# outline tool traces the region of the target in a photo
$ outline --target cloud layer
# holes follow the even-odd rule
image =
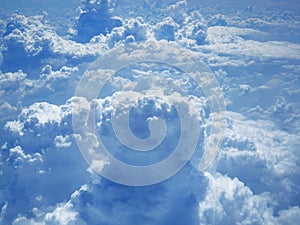
[[[47,14],[40,15],[32,9],[31,17],[20,9],[18,14],[11,14],[9,7],[0,11],[0,158],[0,224],[60,224],[64,225],[103,224],[179,224],[297,224],[300,215],[299,134],[300,114],[299,93],[299,13],[293,5],[284,5],[284,1],[277,1],[278,6],[266,2],[250,5],[237,4],[233,7],[216,1],[212,4],[189,1],[94,1],[83,1],[77,18],[68,18],[68,12],[63,17],[72,24],[61,24],[47,21]],[[97,111],[97,128],[99,133],[106,137],[106,144],[110,146],[117,145],[111,152],[121,159],[135,161],[139,157],[132,153],[126,154],[125,148],[117,141],[110,124],[110,116],[118,106],[127,107],[126,95],[141,100],[135,107],[132,130],[139,137],[145,138],[149,133],[147,121],[163,115],[170,120],[168,134],[163,149],[169,150],[178,143],[174,141],[178,136],[176,112],[158,96],[143,100],[138,89],[150,84],[138,85],[133,79],[139,76],[143,77],[160,72],[146,67],[131,68],[129,77],[120,76],[108,83],[101,98],[90,102],[81,97],[74,97],[78,82],[94,60],[118,46],[136,42],[147,43],[174,43],[191,50],[209,66],[219,83],[224,95],[227,108],[226,116],[227,124],[220,153],[214,164],[205,172],[199,171],[199,160],[202,155],[203,141],[210,128],[208,124],[210,113],[206,99],[190,80],[185,79],[178,71],[166,70],[161,74],[183,78],[168,80],[163,83],[151,83],[151,88],[168,87],[168,82],[174,82],[188,92],[187,96],[169,95],[169,103],[178,102],[186,106],[202,125],[201,136],[194,158],[178,173],[166,181],[155,185],[140,187],[123,186],[112,182],[98,175],[84,160],[76,144],[76,137],[72,128],[72,112],[84,118],[92,106]],[[166,155],[154,154],[144,159],[143,163],[152,163]],[[174,89],[162,88],[166,95]],[[104,160],[97,164],[101,170],[105,164]],[[186,60],[189,56],[182,54],[181,59]],[[122,102],[118,96],[125,97]]]

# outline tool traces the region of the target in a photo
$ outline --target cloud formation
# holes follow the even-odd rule
[[[299,13],[284,1],[277,1],[278,7],[265,3],[240,3],[231,7],[217,1],[214,5],[191,0],[185,1],[105,1],[84,1],[77,19],[73,18],[73,30],[69,29],[69,36],[62,36],[47,19],[47,15],[37,16],[24,16],[20,8],[19,14],[7,15],[1,9],[0,32],[0,186],[0,224],[61,224],[65,225],[102,224],[179,224],[297,224],[300,216],[299,137],[300,112],[299,97]],[[118,106],[125,108],[129,105],[125,97],[139,99],[134,112],[132,131],[139,137],[146,137],[149,133],[147,120],[155,120],[163,114],[169,119],[176,114],[175,110],[160,99],[157,91],[155,98],[141,99],[139,88],[143,87],[134,82],[133,76],[145,77],[159,72],[144,65],[129,71],[132,77],[119,77],[108,83],[101,99],[91,101],[74,95],[77,84],[92,61],[115,47],[139,41],[146,46],[151,42],[164,47],[173,42],[190,49],[210,66],[224,93],[228,110],[226,114],[227,124],[221,151],[216,162],[204,173],[199,171],[198,165],[202,152],[196,152],[192,160],[179,173],[162,183],[144,187],[133,187],[120,185],[107,180],[96,173],[84,160],[75,142],[76,137],[72,129],[72,112],[84,118],[93,106],[96,111],[97,129],[105,137],[107,146],[118,145],[112,152],[123,160],[136,161],[137,156],[131,153],[126,154],[124,146],[117,142],[110,125],[110,116]],[[188,92],[187,96],[169,95],[169,103],[178,102],[200,121],[204,123],[201,139],[209,129],[206,123],[210,114],[206,98],[191,96],[200,92],[190,80],[184,78],[178,73],[173,73],[173,80]],[[175,144],[178,121],[170,121],[169,135],[162,149],[168,149]],[[150,84],[152,89],[162,86],[165,93],[171,92],[167,81],[161,84],[157,81]],[[162,159],[165,155],[154,154],[142,163],[147,163]],[[96,167],[101,171],[108,162],[94,160]],[[175,51],[178,56],[179,49],[169,49],[165,47],[164,52],[171,55]],[[188,61],[193,56],[182,53],[179,59]],[[91,74],[91,80],[95,83],[103,79]],[[90,145],[96,145],[98,140],[91,137]],[[162,75],[172,75],[171,70],[165,70]],[[136,58],[139,54],[143,58],[143,52],[134,51]],[[201,140],[197,147],[201,150],[203,146]]]

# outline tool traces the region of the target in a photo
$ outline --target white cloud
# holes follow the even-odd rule
[[[77,64],[81,61],[90,61],[94,59],[98,53],[97,51],[103,47],[99,46],[95,46],[83,45],[70,40],[65,39],[56,34],[53,28],[48,24],[46,22],[43,16],[38,16],[26,17],[22,15],[13,15],[8,21],[6,30],[3,36],[3,49],[2,47],[3,62],[1,67],[5,72],[9,69],[13,71],[20,69],[27,72],[32,72],[28,75],[35,78],[38,71],[35,70],[46,64],[55,64],[56,67],[62,67],[68,61]]]
[[[16,116],[17,108],[13,106],[10,103],[6,102],[5,102],[0,105],[0,117],[1,117],[3,121],[11,119],[15,116]]]
[[[260,33],[260,31],[256,31],[252,29],[244,28],[228,27],[224,27],[216,26],[214,27],[209,27],[207,33],[208,31],[207,39],[210,44],[200,47],[199,46],[199,50],[210,50],[218,54],[225,54],[250,57],[256,59],[262,60],[287,58],[288,59],[300,59],[299,49],[300,51],[300,45],[293,43],[281,41],[269,41],[263,42],[252,40],[246,40],[239,36],[243,35],[247,35],[253,33]]]
[[[296,218],[299,216],[300,210],[298,206],[287,208],[289,209],[284,209],[278,212],[278,216],[274,216],[274,207],[276,204],[269,193],[254,194],[249,187],[245,186],[241,181],[236,178],[230,178],[217,173],[218,174],[212,175],[206,172],[206,176],[209,180],[209,184],[206,195],[204,200],[199,203],[199,208],[200,224],[267,224],[271,225],[290,224],[297,224],[298,222]]]
[[[47,65],[43,67],[38,79],[33,79],[27,78],[27,74],[20,70],[17,72],[11,73],[13,72],[1,73],[0,71],[0,100],[2,120],[4,122],[8,120],[16,117],[16,113],[21,111],[23,106],[27,106],[34,102],[39,101],[57,101],[57,99],[60,99],[62,104],[67,98],[72,96],[75,88],[77,78],[78,68],[76,67],[68,67],[64,66],[57,70],[53,70],[51,65]]]
[[[79,106],[81,102],[74,98],[69,100],[66,104],[59,106],[48,103],[36,103],[22,110],[17,119],[6,124],[6,141],[1,150],[3,163],[1,165],[1,184],[4,195],[0,195],[0,202],[9,201],[6,211],[2,211],[4,223],[12,223],[14,212],[18,212],[21,216],[14,222],[17,224],[35,224],[27,221],[26,217],[28,218],[34,208],[39,208],[37,215],[43,214],[43,210],[50,211],[47,208],[69,198],[70,194],[78,187],[90,179],[87,170],[87,166],[80,153],[75,147],[72,133],[71,116],[72,110]],[[73,220],[76,213],[69,212],[67,208],[61,208],[48,216],[49,221],[60,223],[67,223],[68,220]],[[65,212],[66,218],[61,218],[61,212]],[[7,150],[8,154],[4,154]]]
[[[293,202],[296,196],[300,196],[300,192],[294,191],[299,189],[299,184],[297,180],[299,168],[298,162],[300,157],[298,150],[299,142],[297,135],[278,130],[273,122],[264,120],[252,120],[238,113],[227,112],[229,120],[229,124],[226,132],[222,150],[219,159],[217,167],[217,171],[226,174],[232,178],[237,177],[249,187],[256,194],[260,194],[266,192],[272,198],[272,202],[278,205],[276,210],[281,210],[289,206],[289,202]]]
[[[272,216],[272,210],[267,207],[272,202],[268,195],[254,195],[252,191],[236,178],[232,179],[219,174],[213,175],[207,173],[206,175],[209,180],[209,186],[204,200],[199,203],[199,210],[200,224],[250,224],[256,223],[259,224],[267,223],[265,224],[272,224],[271,218]]]
[[[2,90],[3,93],[5,89],[9,89],[10,92],[18,88],[18,84],[25,80],[27,75],[21,70],[17,71],[19,72],[11,73],[12,72],[4,73],[4,74],[0,72],[0,86]]]
[[[159,40],[165,39],[169,41],[174,41],[175,39],[174,35],[176,30],[178,29],[179,25],[170,17],[166,17],[166,18],[155,26],[154,31],[156,39]]]
[[[72,210],[73,205],[69,202],[65,204],[57,207],[53,212],[49,213],[46,214],[45,219],[45,223],[53,223],[63,225],[68,225],[72,224],[72,222],[76,221],[78,214],[79,213]]]
[[[288,224],[295,225],[299,223],[300,210],[299,206],[295,206],[288,209],[284,210],[283,210],[279,212],[278,224]]]
[[[300,215],[299,202],[299,128],[282,130],[279,123],[271,122],[271,115],[287,124],[298,125],[299,94],[296,74],[300,71],[293,60],[300,60],[299,47],[296,34],[299,18],[288,11],[281,13],[282,9],[255,11],[261,4],[217,15],[211,10],[224,11],[216,6],[211,8],[199,7],[208,19],[209,29],[200,13],[189,9],[191,1],[162,1],[151,3],[152,7],[159,6],[157,19],[135,2],[109,1],[112,13],[128,11],[122,20],[122,26],[113,28],[110,32],[93,37],[89,43],[81,44],[58,35],[42,16],[28,17],[14,14],[8,21],[7,27],[0,21],[1,46],[0,61],[1,68],[0,77],[0,110],[1,124],[7,124],[1,134],[0,189],[0,224],[7,224],[114,224],[124,223],[131,224],[141,221],[145,224],[272,224],[297,224]],[[153,36],[170,41],[175,41],[198,52],[192,54],[204,58],[212,66],[225,67],[215,73],[224,85],[224,91],[236,91],[245,97],[263,90],[278,90],[287,78],[293,87],[288,86],[277,97],[275,103],[268,108],[257,105],[241,110],[249,115],[256,115],[257,120],[232,112],[228,112],[228,126],[222,151],[216,165],[204,176],[189,165],[174,177],[164,183],[149,187],[135,188],[118,185],[103,179],[86,165],[75,145],[71,122],[72,109],[85,118],[90,107],[98,107],[98,129],[118,106],[126,109],[130,101],[125,98],[137,99],[142,97],[137,89],[143,86],[124,78],[115,79],[113,90],[125,87],[125,91],[91,103],[83,98],[71,97],[85,64],[117,44],[138,41],[153,40]],[[236,77],[231,69],[259,68],[254,64],[268,62],[271,67],[280,64],[287,72],[256,86],[255,82],[247,82],[247,78],[237,76],[241,83],[225,77]],[[200,121],[206,114],[194,108],[204,109],[206,103],[203,99],[170,95],[167,99],[170,103],[178,102]],[[178,49],[168,49],[163,40],[154,49],[162,47],[164,54],[179,55],[180,62],[187,62],[194,57]],[[163,96],[162,90],[171,93],[165,85],[159,92],[155,89],[158,83],[153,82],[151,95]],[[158,98],[154,100],[156,110],[170,109]],[[97,1],[85,1],[91,10],[98,10]],[[147,53],[135,50],[133,58],[146,58]],[[142,76],[153,73],[153,69],[146,71],[132,71]],[[97,161],[96,166],[101,171],[105,165],[106,161]],[[98,144],[96,137],[92,136],[87,141],[93,140],[90,145]],[[108,134],[109,144],[116,144],[114,139]],[[269,76],[269,71],[254,76]],[[179,80],[180,85],[185,86],[185,80]],[[103,78],[92,78],[95,83]],[[192,88],[187,81],[185,89]],[[144,43],[145,48],[152,44]],[[277,29],[278,35],[272,35]],[[166,27],[171,32],[165,33]]]
[[[59,135],[57,137],[56,135],[54,142],[55,142],[55,146],[58,147],[70,147],[72,143],[70,140],[70,136],[68,135],[65,136]]]
[[[9,159],[13,161],[13,165],[16,167],[18,167],[18,165],[24,163],[22,162],[35,163],[33,162],[38,161],[42,162],[43,160],[41,154],[37,153],[31,154],[33,155],[27,154],[26,155],[20,146],[16,146],[16,147],[10,149],[9,152]]]
[[[105,35],[101,34],[97,35],[95,35],[90,41],[92,47],[94,43],[97,48],[97,45],[101,44],[107,46],[108,48],[112,48],[121,43],[125,43],[127,44],[133,42],[140,42],[144,41],[148,39],[150,35],[150,26],[142,17],[138,17],[136,18],[124,19],[123,21],[123,25],[118,27],[114,27],[111,31]]]

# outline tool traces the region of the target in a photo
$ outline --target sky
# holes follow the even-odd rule
[[[217,0],[202,2],[191,0],[150,1],[146,0],[130,1],[126,0],[8,1],[0,0],[0,224],[27,225],[123,225],[139,224],[160,225],[297,224],[300,217],[300,79],[300,4],[295,1],[273,0],[253,1]]]

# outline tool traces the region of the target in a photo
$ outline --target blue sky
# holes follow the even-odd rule
[[[300,155],[299,150],[300,100],[300,26],[299,3],[294,1],[217,1],[201,2],[189,0],[150,1],[146,0],[130,1],[111,0],[107,1],[0,1],[0,224],[37,224],[86,225],[147,224],[151,225],[238,224],[297,224],[300,214]],[[111,155],[121,161],[137,166],[154,164],[169,156],[177,146],[184,150],[179,160],[146,175],[140,172],[117,171],[113,160],[99,152],[99,137]],[[210,152],[215,158],[208,168],[202,169],[203,160]],[[124,185],[122,178],[142,182],[147,181],[149,185]],[[95,114],[93,124],[96,129],[92,129],[87,121],[91,108]],[[124,116],[127,109],[128,121],[116,119]],[[166,178],[161,182],[150,182],[159,177]],[[186,161],[187,153],[192,151],[194,155]],[[181,168],[178,163],[181,159],[186,163]],[[156,146],[154,151],[145,151],[152,146]],[[99,94],[100,83],[105,86]],[[198,79],[197,71],[204,76]],[[132,140],[138,150],[132,148]],[[142,62],[130,64],[137,59]],[[186,142],[180,142],[181,138],[186,138]]]

